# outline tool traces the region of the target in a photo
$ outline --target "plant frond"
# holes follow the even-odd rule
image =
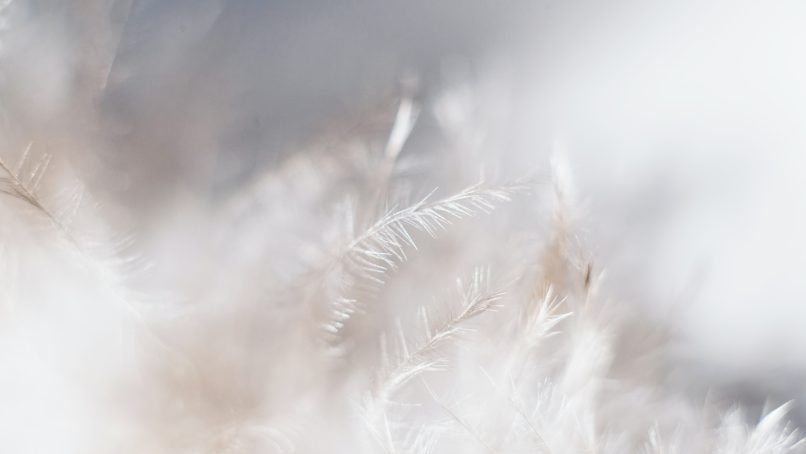
[[[398,329],[400,336],[399,347],[402,353],[396,358],[391,358],[386,348],[382,345],[382,370],[375,387],[373,398],[382,402],[414,378],[427,371],[436,370],[444,363],[439,360],[431,359],[430,355],[442,345],[465,331],[461,325],[471,319],[496,308],[498,303],[503,296],[503,292],[491,289],[489,285],[489,270],[476,269],[469,283],[465,285],[461,279],[456,282],[462,287],[462,302],[460,311],[451,315],[434,327],[426,310],[421,311],[421,318],[425,325],[425,339],[413,350],[408,348],[402,329]]]
[[[429,371],[443,370],[446,365],[444,360],[431,357],[438,348],[464,331],[460,325],[465,322],[495,308],[504,293],[490,288],[490,272],[485,269],[475,269],[469,282],[458,279],[456,284],[460,287],[461,306],[459,311],[450,315],[434,327],[427,311],[421,310],[420,315],[425,327],[425,339],[415,348],[410,348],[402,327],[398,324],[397,355],[390,355],[386,336],[381,336],[381,356],[380,369],[373,386],[363,397],[363,411],[371,432],[377,434],[384,434],[383,424],[388,424],[389,417],[386,411],[387,406],[391,404],[393,395],[414,379]],[[392,443],[391,432],[384,440],[388,443]]]
[[[491,186],[482,181],[446,198],[435,201],[429,201],[437,190],[435,189],[415,204],[403,209],[392,208],[365,231],[352,240],[339,258],[354,265],[375,280],[382,282],[381,278],[372,275],[381,275],[406,259],[406,249],[418,247],[413,238],[414,232],[423,232],[434,238],[455,221],[481,213],[490,214],[498,203],[510,201],[514,194],[524,188],[522,184]]]
[[[527,343],[530,347],[536,345],[542,340],[558,334],[554,329],[558,324],[567,318],[572,316],[574,312],[560,312],[560,308],[565,300],[555,296],[553,288],[549,287],[544,297],[538,306],[537,310],[530,314],[526,314],[524,323],[523,332]]]
[[[528,185],[522,181],[500,186],[489,185],[482,181],[444,199],[429,202],[436,189],[415,204],[403,209],[392,208],[388,212],[361,234],[355,237],[335,260],[329,269],[337,269],[344,273],[358,273],[353,282],[370,282],[382,286],[386,273],[408,259],[407,248],[417,249],[414,237],[415,232],[425,233],[434,238],[455,221],[473,216],[480,213],[490,214],[499,203],[510,201],[513,195],[524,190]],[[322,323],[327,335],[338,337],[339,333],[347,322],[358,310],[356,299],[343,296],[349,289],[341,289],[342,294],[332,300],[329,318]],[[472,317],[475,310],[485,310],[482,306],[466,307],[469,312],[465,316]]]

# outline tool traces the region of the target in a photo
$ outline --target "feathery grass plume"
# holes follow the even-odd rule
[[[390,353],[386,336],[381,339],[381,366],[371,388],[363,397],[363,410],[368,427],[381,444],[390,452],[396,452],[393,447],[395,440],[386,407],[394,403],[392,396],[412,380],[424,373],[443,369],[446,365],[439,359],[433,358],[433,354],[443,345],[468,330],[462,324],[488,311],[493,310],[504,294],[500,291],[491,289],[489,270],[475,269],[469,284],[460,279],[457,283],[461,304],[458,312],[451,311],[442,321],[435,322],[425,308],[421,309],[420,316],[424,329],[424,339],[414,348],[409,347],[403,328],[399,327],[395,353]]]
[[[513,194],[524,187],[521,183],[497,186],[481,181],[453,195],[440,200],[429,202],[436,189],[411,206],[399,210],[393,207],[364,232],[355,238],[341,255],[341,259],[363,271],[366,278],[383,283],[381,276],[406,258],[406,248],[416,249],[416,244],[412,236],[413,231],[423,232],[434,238],[454,221],[473,216],[478,213],[490,214],[495,208],[497,203],[510,201]]]
[[[63,253],[66,259],[66,273],[82,276],[87,281],[82,284],[83,290],[103,303],[105,316],[115,317],[112,322],[118,336],[113,344],[128,349],[119,359],[123,363],[131,362],[130,367],[141,367],[139,356],[167,357],[175,366],[191,370],[187,365],[189,359],[152,326],[144,310],[152,298],[131,285],[132,278],[143,271],[144,264],[138,256],[132,253],[133,237],[109,233],[96,205],[86,193],[83,184],[75,179],[68,168],[51,169],[67,175],[50,185],[44,183],[53,156],[47,155],[36,161],[31,158],[30,144],[14,167],[0,159],[0,168],[4,173],[1,192],[12,200],[22,201],[21,205],[10,207],[15,214],[20,213],[19,208],[30,208],[33,212],[28,216],[21,216],[23,227],[36,234],[36,229],[46,222],[45,240],[44,244],[53,246],[52,255],[57,258]],[[55,187],[58,192],[60,183],[73,188],[46,198],[42,193]],[[29,304],[22,295],[16,294],[20,304]],[[96,301],[87,302],[86,310],[91,311]],[[91,312],[86,319],[93,320]],[[121,384],[109,383],[114,387]]]
[[[74,255],[78,263],[95,276],[100,287],[105,287],[107,291],[130,311],[139,318],[139,310],[132,301],[135,295],[124,282],[122,274],[126,268],[133,272],[139,260],[135,257],[126,257],[126,250],[130,248],[132,238],[124,237],[111,241],[96,235],[86,232],[77,233],[73,226],[74,220],[88,203],[86,193],[81,182],[75,183],[70,191],[54,199],[53,203],[58,205],[59,209],[51,209],[40,194],[43,179],[52,161],[52,156],[47,154],[36,160],[31,159],[32,142],[26,148],[14,167],[9,165],[0,157],[0,170],[4,174],[0,179],[0,193],[21,201],[48,222],[57,237],[69,244],[68,252]],[[103,222],[98,219],[97,224],[103,226]],[[88,213],[84,213],[84,219],[89,217]]]
[[[508,364],[503,368],[509,380],[517,380],[521,374],[522,369],[529,364],[529,352],[540,345],[543,341],[560,333],[555,329],[559,323],[572,316],[574,312],[562,312],[564,299],[557,298],[551,286],[537,305],[525,304],[521,313],[515,333]]]
[[[386,274],[407,259],[407,249],[417,249],[413,234],[417,232],[424,233],[435,238],[453,222],[482,213],[488,214],[493,211],[498,203],[510,201],[514,194],[524,189],[525,184],[521,182],[504,185],[490,185],[482,181],[471,186],[451,196],[435,201],[429,201],[435,190],[411,206],[401,209],[392,208],[362,233],[356,236],[339,255],[334,265],[343,269],[341,278],[350,282],[361,280],[370,281],[382,286]],[[358,299],[339,296],[334,301],[330,319],[324,323],[324,329],[332,335],[337,335],[351,316],[358,311]]]
[[[716,441],[713,452],[720,454],[736,453],[749,454],[766,454],[800,452],[799,449],[803,449],[806,441],[791,425],[786,422],[786,415],[791,407],[791,401],[775,409],[764,415],[755,427],[748,427],[741,409],[733,409],[724,416]]]
[[[382,372],[372,395],[374,400],[386,403],[392,394],[422,372],[431,369],[440,363],[429,359],[429,355],[444,343],[464,332],[463,323],[481,314],[494,308],[503,295],[502,291],[491,291],[489,287],[489,270],[476,269],[471,282],[465,287],[461,279],[457,282],[461,295],[461,311],[447,315],[445,320],[434,324],[425,308],[419,312],[425,332],[425,338],[418,348],[410,350],[401,329],[399,335],[399,354],[393,357],[384,348],[382,364]]]

